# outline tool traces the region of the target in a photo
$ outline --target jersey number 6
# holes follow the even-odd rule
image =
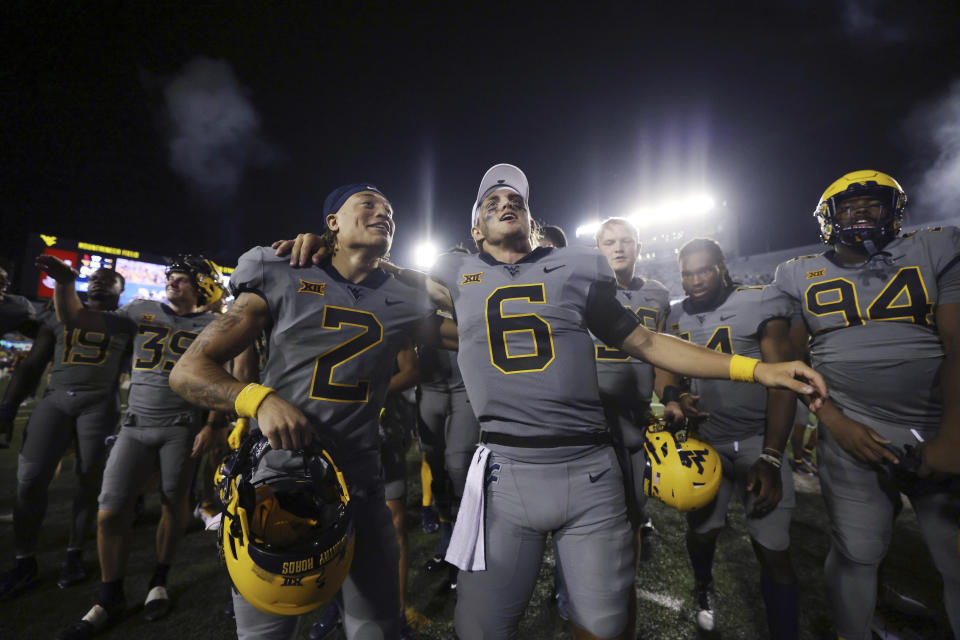
[[[550,325],[537,314],[503,314],[503,303],[509,300],[525,300],[531,303],[545,303],[545,286],[540,284],[503,286],[493,291],[487,299],[485,307],[485,315],[491,363],[505,374],[542,371],[554,360],[554,349]],[[521,355],[511,355],[508,350],[507,335],[513,333],[530,333],[535,352]]]

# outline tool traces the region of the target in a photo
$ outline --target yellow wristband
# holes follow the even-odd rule
[[[237,396],[235,402],[235,411],[239,418],[256,418],[256,413],[264,398],[275,391],[271,388],[255,383],[249,383]]]
[[[749,382],[755,382],[754,372],[759,360],[738,355],[732,355],[730,362],[729,376],[732,381]]]

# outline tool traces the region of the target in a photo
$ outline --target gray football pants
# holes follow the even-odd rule
[[[421,447],[432,474],[432,489],[441,517],[450,522],[455,518],[472,456],[479,440],[479,424],[468,400],[466,391],[461,388],[450,391],[440,391],[428,387],[421,388],[418,401],[419,425]]]
[[[900,506],[899,490],[895,481],[885,470],[859,462],[841,449],[825,427],[820,427],[817,447],[821,488],[831,521],[831,546],[825,566],[825,576],[834,610],[838,634],[848,640],[871,637],[869,626],[874,612],[877,587],[877,570],[889,547],[895,518]],[[960,526],[960,492],[955,482],[953,490],[937,490],[925,495],[910,496],[925,541],[944,584],[944,602],[954,636],[960,637],[960,555],[957,548],[958,530]],[[845,413],[854,419],[868,424],[897,446],[916,445],[916,440],[907,429],[882,427],[845,409]]]
[[[108,457],[99,499],[100,509],[114,511],[133,507],[137,498],[143,491],[155,471],[160,469],[161,495],[164,503],[176,505],[188,494],[198,461],[190,456],[197,429],[193,426],[122,426]]]
[[[720,456],[722,467],[722,480],[716,496],[713,501],[701,508],[688,512],[687,519],[690,529],[695,533],[704,534],[724,526],[729,502],[736,493],[745,507],[747,528],[750,536],[766,549],[780,552],[789,548],[789,530],[792,512],[796,504],[793,476],[788,464],[781,466],[782,497],[775,508],[759,516],[751,515],[755,495],[745,489],[749,470],[759,457],[763,447],[763,435],[756,435],[740,441],[712,445]]]
[[[88,532],[92,529],[97,510],[97,496],[101,483],[105,454],[105,438],[113,432],[118,418],[115,395],[101,391],[76,392],[61,390],[48,390],[32,414],[26,429],[18,460],[17,485],[14,514],[15,546],[17,555],[33,555],[36,551],[37,541],[47,506],[49,485],[60,461],[72,440],[76,438],[75,470],[77,475],[69,542],[69,548],[81,548]]]
[[[350,495],[356,534],[355,552],[348,576],[341,588],[343,625],[348,640],[395,640],[399,634],[399,580],[398,573],[399,549],[390,512],[386,505],[383,485],[379,485],[366,492],[350,487]],[[296,637],[301,616],[280,616],[261,612],[248,603],[234,590],[233,598],[238,640],[281,640]]]
[[[568,613],[572,622],[603,639],[622,633],[628,622],[628,604],[632,596],[634,564],[631,527],[628,521],[621,468],[613,448],[605,445],[571,462],[537,464],[518,462],[491,451],[487,466],[485,532],[486,571],[460,571],[455,619],[457,636],[462,640],[494,640],[518,638],[517,624],[528,604],[537,579],[547,535],[553,532],[557,553],[557,565],[569,597]]]

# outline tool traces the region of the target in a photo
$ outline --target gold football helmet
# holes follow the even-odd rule
[[[277,615],[300,615],[325,604],[338,592],[346,577],[352,561],[355,540],[349,494],[343,476],[326,450],[301,450],[296,453],[303,461],[290,467],[293,471],[264,470],[253,479],[264,456],[271,449],[265,438],[254,434],[235,452],[231,454],[218,472],[225,515],[220,532],[220,549],[234,587],[249,603],[261,611]]]
[[[866,243],[872,243],[876,248],[881,248],[899,234],[907,200],[907,196],[898,182],[887,174],[873,170],[860,170],[846,174],[831,184],[822,195],[813,214],[819,222],[822,242],[833,245],[836,241],[849,246],[862,246]],[[839,228],[836,217],[839,201],[849,197],[876,196],[884,203],[884,210],[877,225],[869,228],[861,227]]]
[[[687,511],[703,507],[714,499],[722,480],[722,468],[719,455],[708,443],[686,436],[684,431],[675,435],[664,429],[660,423],[654,423],[646,430],[644,443],[646,462],[643,483],[644,492],[681,511]]]
[[[226,294],[226,288],[223,283],[223,278],[220,270],[214,262],[199,255],[180,255],[166,270],[167,277],[172,272],[184,273],[189,276],[197,292],[199,306],[209,305],[222,299]]]

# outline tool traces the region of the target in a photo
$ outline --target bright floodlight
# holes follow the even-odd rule
[[[716,208],[716,202],[710,195],[700,194],[678,200],[661,203],[657,206],[638,210],[625,217],[641,229],[656,226],[674,224],[678,221],[701,217]],[[600,220],[592,220],[577,227],[575,236],[594,235],[599,228]]]
[[[416,266],[423,269],[430,268],[435,262],[439,253],[435,245],[428,240],[420,243],[414,249],[414,262]]]

